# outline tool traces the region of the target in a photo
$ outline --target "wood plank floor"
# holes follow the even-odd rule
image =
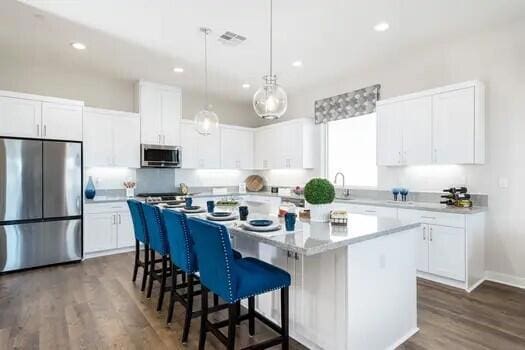
[[[167,299],[162,314],[155,311],[156,295],[147,300],[137,286],[130,281],[133,255],[129,253],[87,260],[83,263],[44,268],[0,276],[0,349],[197,349],[199,323],[193,320],[188,346],[183,346],[179,342],[183,320],[183,308],[176,306],[173,325],[165,325]],[[525,291],[518,289],[487,282],[470,294],[421,280],[418,284],[418,300],[420,332],[399,348],[406,349],[525,349]],[[238,333],[238,342],[242,347],[273,334],[264,326],[257,324],[257,336],[249,339],[246,325],[242,324]],[[210,335],[206,349],[223,349],[222,345]],[[305,349],[298,344],[293,343],[291,349]]]

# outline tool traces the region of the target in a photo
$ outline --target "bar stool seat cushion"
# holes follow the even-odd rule
[[[244,299],[253,296],[280,289],[289,286],[291,282],[291,277],[286,271],[260,260],[255,258],[248,257],[242,259],[236,260],[233,266],[234,272],[237,276],[236,299]]]

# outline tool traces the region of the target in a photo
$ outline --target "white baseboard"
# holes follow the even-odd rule
[[[84,254],[83,260],[104,256],[118,254],[133,251],[135,250],[135,247],[123,247],[125,248],[120,248],[116,249],[108,250],[101,251],[89,253]]]
[[[390,349],[395,350],[419,331],[419,329],[417,326],[416,328],[412,330],[400,339],[390,347],[387,349]]]
[[[489,281],[495,282],[523,289],[525,289],[525,278],[506,274],[492,271],[486,271],[485,274],[485,279]]]

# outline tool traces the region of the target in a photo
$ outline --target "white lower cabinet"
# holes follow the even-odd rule
[[[104,251],[109,251],[114,249],[132,247],[135,243],[134,233],[130,214],[126,202],[114,203],[88,204],[85,206],[84,225],[84,253],[86,254]]]
[[[429,239],[428,268],[428,272],[437,275],[462,281],[465,281],[465,233],[464,229],[444,226],[429,225]]]

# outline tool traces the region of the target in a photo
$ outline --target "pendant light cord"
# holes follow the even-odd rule
[[[206,106],[205,104],[205,108],[207,111],[209,107],[208,92],[208,79],[207,60],[207,37],[209,29],[205,29],[204,32],[204,41],[205,45],[204,49],[205,57],[205,65],[204,69],[205,75],[205,100]]]
[[[273,79],[273,0],[270,0],[270,78]]]

